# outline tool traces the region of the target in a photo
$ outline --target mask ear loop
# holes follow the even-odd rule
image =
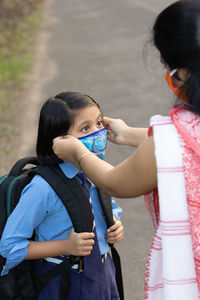
[[[173,69],[169,74],[170,76],[175,78],[175,79],[179,81],[186,82],[182,80],[178,75],[179,74],[175,74],[178,72],[178,69]],[[188,72],[186,80],[188,79],[190,75],[189,74]]]
[[[174,69],[168,74],[171,74],[169,75],[179,81],[184,81],[178,76],[177,71],[178,73],[178,69]]]
[[[179,69],[174,69],[169,73],[172,78],[173,76],[178,70]]]
[[[187,98],[187,94],[186,96],[185,92],[181,92],[180,94],[181,89],[179,88],[174,87],[172,81],[173,80],[169,80],[169,81],[167,80],[167,81],[169,86],[176,96],[182,100],[187,103],[188,102]],[[171,78],[174,77],[175,79],[183,82],[184,81],[180,79],[176,73],[178,70],[179,69],[174,69],[168,73]],[[167,78],[166,76],[166,80]]]

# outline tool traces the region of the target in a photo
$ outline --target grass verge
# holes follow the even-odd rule
[[[16,17],[13,23],[13,16],[10,22],[3,18],[0,21],[0,175],[7,171],[13,156],[13,147],[15,147],[15,136],[18,134],[17,129],[17,116],[21,115],[22,118],[24,112],[19,111],[20,92],[28,78],[34,58],[35,40],[41,25],[43,6],[43,0],[36,3],[29,12],[22,17]]]

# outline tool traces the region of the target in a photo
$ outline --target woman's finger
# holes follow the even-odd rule
[[[112,123],[113,119],[108,117],[105,117],[104,115],[103,119],[103,123],[104,125],[108,125]]]

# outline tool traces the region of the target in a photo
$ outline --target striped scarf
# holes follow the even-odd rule
[[[200,165],[200,155],[196,153],[200,148],[200,120],[197,116],[181,107],[176,107],[171,112],[171,117],[167,117],[155,116],[151,118],[151,126],[154,138],[157,169],[159,204],[156,191],[145,196],[145,203],[151,215],[155,229],[156,229],[146,266],[145,295],[145,299],[152,300],[196,300],[200,299],[199,293],[200,281],[200,225],[200,191],[197,189],[199,193],[192,192],[198,185],[198,172]],[[196,148],[194,152],[194,144]]]

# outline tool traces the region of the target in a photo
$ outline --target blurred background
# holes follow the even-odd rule
[[[100,104],[104,115],[124,119],[128,125],[139,127],[147,127],[151,116],[157,114],[168,114],[174,100],[164,81],[165,72],[160,65],[160,57],[151,42],[151,32],[154,21],[159,12],[174,1],[165,0],[38,0],[0,0],[0,171],[1,175],[7,172],[13,163],[18,159],[26,155],[34,154],[39,110],[43,102],[49,97],[66,90],[81,91],[90,95]],[[143,299],[145,264],[149,248],[152,240],[153,230],[149,216],[145,210],[143,197],[135,199],[117,199],[118,204],[123,208],[123,215],[122,219],[125,229],[125,236],[123,240],[117,247],[121,255],[124,278],[125,300],[139,300]],[[109,144],[106,156],[106,160],[115,165],[130,154],[134,150],[128,147],[118,146]]]

